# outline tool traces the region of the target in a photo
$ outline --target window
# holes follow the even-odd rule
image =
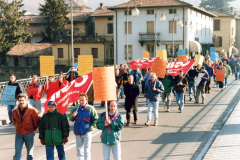
[[[63,48],[58,48],[58,58],[64,58],[63,53]]]
[[[196,23],[196,35],[198,32],[198,23]]]
[[[176,12],[177,14],[176,9],[169,9],[169,14],[176,14]]]
[[[169,21],[169,33],[173,33],[173,25],[174,23],[174,33],[176,33],[176,21],[173,23],[173,21]]]
[[[128,22],[128,34],[132,34],[132,23],[130,22]],[[125,34],[127,34],[127,23],[125,21]]]
[[[108,17],[108,20],[113,20],[113,18],[112,17]]]
[[[14,58],[14,66],[18,66],[18,58]]]
[[[27,64],[26,63],[27,67],[32,66],[33,63],[32,58],[27,57],[26,59],[27,61],[26,60]]]
[[[199,38],[197,37],[195,37],[195,41],[199,42]]]
[[[129,9],[129,14],[128,15],[132,15],[132,11],[130,10]],[[125,15],[127,15],[127,10],[126,12],[125,10]]]
[[[80,48],[74,48],[74,58],[78,58],[78,55],[80,55]]]
[[[93,58],[98,58],[98,48],[92,48],[92,52]]]
[[[107,27],[108,34],[113,34],[113,23],[109,23],[108,22]]]
[[[213,38],[214,46],[215,47],[222,47],[222,37],[221,37],[217,36],[219,37]]]
[[[128,59],[131,60],[132,60],[132,45],[128,45]],[[127,45],[125,45],[125,59],[127,59]]]
[[[166,45],[168,57],[176,57],[178,52],[179,46],[179,44],[174,44],[174,56],[173,53],[173,45],[171,44],[167,45]]]
[[[190,13],[192,16],[192,10],[190,8]]]
[[[147,33],[154,33],[154,21],[148,21],[147,24]]]
[[[198,17],[198,12],[196,12],[196,17]]]
[[[215,19],[214,22],[214,31],[220,31],[220,19]]]
[[[150,57],[154,58],[154,45],[147,45],[146,48],[146,52],[147,50],[150,54]]]
[[[105,63],[108,64],[114,64],[114,44],[106,44],[106,48],[105,59]]]
[[[154,14],[154,10],[147,10],[147,15]]]

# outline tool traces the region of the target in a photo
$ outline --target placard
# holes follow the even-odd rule
[[[216,51],[216,47],[210,47],[210,56],[211,54],[211,53],[215,53]]]
[[[178,61],[187,61],[187,56],[185,55],[178,55]]]
[[[210,52],[210,60],[213,61],[218,60],[218,56],[219,56],[218,52]]]
[[[80,76],[87,75],[87,74],[92,72],[93,68],[93,55],[78,55],[78,75]]]
[[[150,58],[150,53],[147,51],[143,51],[143,58]]]
[[[187,52],[183,49],[178,49],[178,55],[185,55],[185,52]]]
[[[204,73],[199,73],[197,78],[195,82],[195,85],[198,86],[202,79],[201,78],[206,74]]]
[[[216,72],[216,81],[221,82],[223,82],[225,79],[225,70],[219,69],[217,69]]]
[[[14,86],[6,85],[3,93],[1,99],[1,105],[15,105],[16,103],[15,101],[14,103],[15,97],[15,95],[17,86]]]
[[[114,67],[94,67],[93,70],[93,80],[94,96],[94,100],[97,101],[115,100],[116,100],[116,84],[115,80]]]
[[[159,59],[155,59],[153,62],[152,68],[151,72],[155,73],[157,76],[157,77],[164,78],[165,76],[166,70],[166,66],[167,68],[168,62],[165,60]]]
[[[193,60],[197,60],[196,61],[193,66],[197,66],[199,64],[203,65],[202,64],[204,60],[204,57],[200,55],[196,54],[195,55],[195,59]]]
[[[54,56],[39,56],[40,62],[40,76],[54,76],[55,74],[54,58]]]
[[[157,50],[157,57],[161,57],[160,58],[167,61],[168,60],[167,57],[167,51],[165,50]]]

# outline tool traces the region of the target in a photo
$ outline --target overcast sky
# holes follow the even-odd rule
[[[99,6],[99,3],[104,3],[104,6],[112,6],[127,2],[128,0],[88,0],[88,7],[92,8],[92,12],[93,11]],[[24,6],[23,8],[29,12],[36,13],[38,13],[39,3],[41,3],[43,4],[45,0],[23,0]],[[185,0],[185,2],[187,2],[191,3],[196,6],[196,5],[198,6],[201,1],[202,0]],[[230,3],[231,5],[232,6],[236,8],[240,8],[240,4],[239,2],[237,3],[239,0],[235,0],[237,1]],[[78,0],[74,0],[76,1]]]

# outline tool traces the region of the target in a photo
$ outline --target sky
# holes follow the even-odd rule
[[[128,0],[88,0],[88,7],[92,8],[92,12],[93,11],[99,6],[99,3],[103,3],[105,7],[106,6],[113,6],[130,1]],[[23,8],[29,12],[36,13],[38,13],[39,3],[43,4],[45,0],[23,0],[24,7]],[[192,4],[196,6],[198,6],[201,1],[202,0],[184,0],[184,1]],[[240,0],[235,0],[237,1],[231,2],[230,5],[236,8],[240,8],[240,3],[238,2],[236,2]],[[74,0],[76,1],[78,0]]]

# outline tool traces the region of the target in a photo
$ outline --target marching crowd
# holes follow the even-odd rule
[[[137,113],[138,109],[138,99],[141,93],[146,97],[146,104],[148,108],[147,115],[147,119],[145,125],[151,126],[152,108],[154,115],[153,125],[158,126],[158,111],[160,98],[164,105],[164,109],[169,113],[172,99],[172,94],[176,97],[176,101],[179,107],[178,109],[180,113],[183,113],[184,105],[186,99],[185,92],[189,91],[189,101],[195,100],[194,104],[200,103],[199,95],[201,94],[202,105],[205,103],[205,93],[211,94],[211,85],[213,76],[215,88],[218,84],[221,92],[227,85],[229,75],[235,74],[236,81],[240,76],[240,57],[235,59],[232,55],[228,60],[226,56],[221,57],[221,61],[216,60],[213,62],[210,61],[210,56],[208,54],[202,64],[190,68],[188,72],[184,74],[183,70],[180,70],[178,76],[173,77],[168,68],[166,68],[165,77],[161,78],[157,77],[155,73],[151,72],[151,68],[142,70],[134,69],[129,73],[129,69],[125,67],[121,64],[119,69],[116,65],[114,68],[117,94],[117,101],[112,101],[108,102],[108,117],[104,111],[99,117],[94,107],[94,97],[93,84],[87,93],[81,93],[78,101],[74,103],[69,115],[69,120],[74,122],[74,127],[73,131],[76,137],[76,142],[77,156],[79,160],[91,160],[91,148],[92,132],[94,128],[102,130],[101,138],[103,154],[103,158],[106,160],[110,159],[110,151],[111,149],[115,160],[121,159],[121,149],[120,145],[121,135],[121,131],[124,125],[124,119],[122,114],[118,112],[118,108],[119,98],[125,98],[124,106],[126,111],[126,121],[125,126],[131,125],[130,120],[132,111],[135,125],[138,123]],[[24,142],[27,150],[27,160],[33,159],[34,141],[35,131],[39,129],[39,138],[42,145],[45,145],[46,151],[46,156],[48,160],[54,160],[54,145],[58,152],[58,159],[65,160],[64,144],[68,142],[69,133],[70,131],[67,116],[62,114],[57,111],[58,107],[54,101],[49,101],[47,105],[49,111],[41,116],[41,107],[42,89],[48,98],[56,92],[68,85],[68,84],[79,76],[72,65],[70,72],[65,77],[60,73],[56,82],[53,77],[49,76],[49,82],[43,87],[38,81],[38,76],[34,75],[31,82],[28,86],[26,92],[21,83],[17,82],[14,74],[10,75],[10,80],[8,85],[17,86],[15,97],[15,102],[18,101],[18,105],[8,105],[9,123],[15,125],[16,130],[15,143],[15,151],[14,160],[20,160],[22,149]],[[224,70],[225,76],[224,81],[216,81],[216,69]],[[195,84],[196,79],[201,76],[198,85]],[[101,105],[105,105],[103,101]]]

